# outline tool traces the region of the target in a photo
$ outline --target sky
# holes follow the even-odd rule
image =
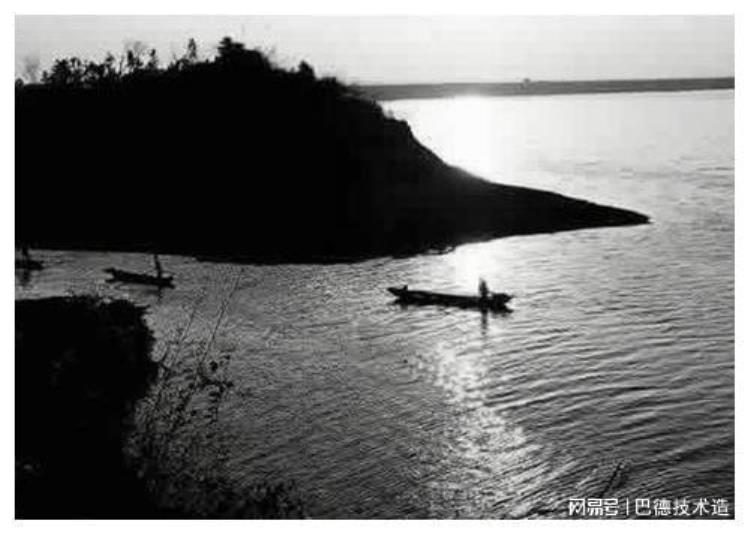
[[[370,16],[348,17],[310,16],[16,16],[16,76],[30,60],[39,62],[44,70],[55,58],[75,55],[89,59],[102,59],[107,52],[120,53],[127,42],[142,41],[155,48],[164,61],[181,54],[189,37],[195,37],[203,54],[211,56],[219,39],[227,35],[252,46],[271,51],[276,62],[289,68],[304,59],[313,66],[318,74],[334,75],[349,83],[415,83],[516,81],[527,77],[533,80],[576,80],[729,76],[734,74],[734,22],[732,16],[484,16],[440,17]]]

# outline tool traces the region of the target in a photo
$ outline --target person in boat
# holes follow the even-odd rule
[[[480,299],[485,300],[489,300],[491,296],[487,282],[482,278],[480,278],[478,288]]]
[[[157,278],[162,279],[163,277],[163,269],[156,253],[154,253],[153,258],[154,258],[155,270],[156,270]]]

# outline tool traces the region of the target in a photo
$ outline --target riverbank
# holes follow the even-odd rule
[[[187,438],[193,446],[201,444],[191,426],[213,409],[221,398],[210,390],[216,387],[227,390],[229,383],[201,373],[201,385],[183,381],[197,376],[182,368],[178,355],[170,372],[161,372],[151,356],[153,336],[143,317],[145,309],[123,300],[105,301],[95,297],[79,296],[16,301],[16,460],[16,519],[254,518],[300,518],[305,513],[292,485],[286,482],[242,483],[226,479],[221,459],[199,473],[195,469],[197,452],[184,453],[178,445]],[[150,418],[137,424],[136,405],[149,397]],[[199,396],[212,397],[214,404],[203,408],[190,403]]]
[[[143,319],[143,309],[124,301],[103,302],[91,297],[61,297],[16,302],[16,518],[133,518],[154,516],[156,510],[149,502],[141,484],[128,468],[123,452],[123,443],[130,428],[133,406],[146,392],[156,373],[155,365],[150,359],[152,336]]]

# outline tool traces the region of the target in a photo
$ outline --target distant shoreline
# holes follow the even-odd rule
[[[616,80],[566,81],[542,81],[528,80],[516,82],[488,83],[403,84],[382,84],[358,85],[357,88],[366,95],[379,101],[385,101],[424,98],[438,98],[462,96],[517,96],[542,95],[587,94],[639,92],[660,92],[693,91],[724,89],[734,89],[734,77],[718,77],[716,78],[695,78]]]

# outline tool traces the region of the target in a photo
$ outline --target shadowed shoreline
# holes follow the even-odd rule
[[[16,300],[16,377],[16,518],[84,518],[151,517],[157,512],[148,501],[143,486],[128,467],[123,451],[124,438],[132,427],[132,412],[135,404],[147,391],[156,374],[156,365],[150,358],[153,337],[143,318],[144,310],[125,301],[102,302],[90,297],[60,297],[38,300]]]
[[[172,422],[179,420],[185,428],[199,421],[203,429],[211,427],[204,418],[210,408],[193,402],[221,383],[213,374],[211,381],[180,390],[176,398],[172,381],[192,373],[191,367],[171,372],[155,361],[152,352],[154,336],[145,319],[146,309],[124,300],[104,300],[90,295],[16,300],[15,405],[15,516],[19,519],[304,518],[304,507],[291,482],[260,480],[242,483],[226,478],[222,463],[206,468],[201,465],[202,459],[217,454],[203,442],[196,442],[201,448],[184,452],[177,447],[184,438]],[[137,409],[146,399],[151,401],[144,406],[158,409],[159,422],[172,431],[166,434],[151,426],[149,418],[136,418]]]

